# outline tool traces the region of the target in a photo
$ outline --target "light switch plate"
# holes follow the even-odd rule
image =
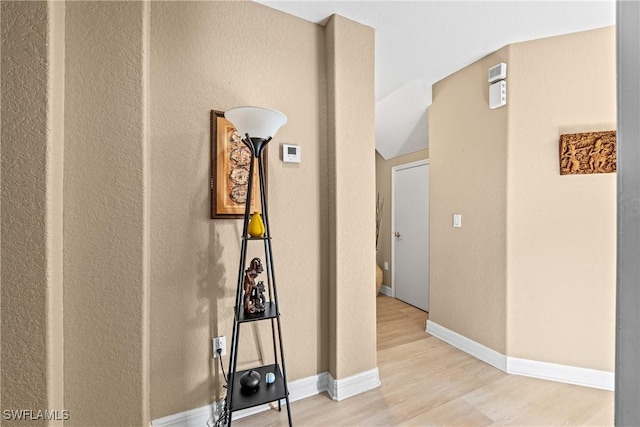
[[[456,228],[461,228],[462,226],[462,215],[460,214],[453,214],[453,227]]]

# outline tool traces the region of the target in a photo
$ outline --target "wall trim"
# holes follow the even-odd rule
[[[327,371],[316,375],[289,382],[290,403],[331,390],[328,395],[334,400],[342,400],[380,386],[378,368],[335,381]],[[151,422],[151,427],[194,427],[213,426],[218,417],[219,403],[215,402],[212,404],[156,419]],[[233,419],[236,420],[271,409],[274,403],[241,410],[233,413]],[[287,401],[281,400],[283,406]]]
[[[328,376],[327,391],[332,400],[340,401],[378,387],[382,384],[379,379],[379,374],[377,366],[376,368],[356,374],[352,376],[337,380],[333,379],[329,373]]]
[[[209,405],[156,419],[150,424],[154,427],[194,427],[213,426],[218,417],[220,403],[216,402]],[[320,374],[289,382],[290,403],[299,400],[327,391],[328,375],[327,371]],[[271,404],[266,404],[239,411],[233,413],[233,419],[236,420],[268,410],[272,408]],[[281,402],[283,406],[286,402],[284,399]]]
[[[475,357],[501,370],[506,372],[507,364],[506,356],[494,350],[457,333],[446,328],[428,319],[426,326],[426,332]]]
[[[393,297],[392,292],[392,288],[383,284],[381,287],[380,292],[380,293],[390,297]]]
[[[197,408],[159,418],[152,421],[151,424],[152,427],[200,427],[213,425],[217,416],[217,404],[215,401],[214,403]]]
[[[512,357],[507,357],[507,373],[566,383],[600,389],[614,391],[615,375],[613,372],[604,371],[572,366],[543,362]]]
[[[613,391],[615,383],[615,374],[611,372],[538,361],[506,356],[481,344],[448,329],[428,319],[426,330],[430,334],[475,357],[509,374],[518,375],[559,382],[606,390]]]

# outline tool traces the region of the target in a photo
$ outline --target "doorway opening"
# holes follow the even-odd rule
[[[427,312],[429,311],[429,162],[427,159],[392,167],[391,176],[392,183],[391,230],[391,246],[392,268],[391,274],[392,296]]]

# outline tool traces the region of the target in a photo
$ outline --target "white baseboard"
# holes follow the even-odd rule
[[[532,377],[589,387],[613,391],[615,386],[615,374],[611,372],[578,367],[517,358],[513,357],[507,357],[507,372],[513,374]]]
[[[338,401],[342,400],[378,387],[381,385],[379,378],[378,368],[373,369],[352,376],[337,380],[333,379],[329,373],[328,375],[327,392],[332,399]]]
[[[428,320],[426,326],[426,332],[475,357],[503,371],[506,371],[507,363],[506,356],[498,352],[472,340],[446,328],[432,321]]]
[[[312,376],[297,380],[288,383],[289,395],[289,401],[293,402],[325,392],[327,388],[329,374],[326,371],[317,375]],[[233,413],[233,419],[239,419],[259,413],[273,408],[275,403],[261,405],[238,411]],[[281,401],[281,405],[285,405],[287,400],[283,399]]]
[[[156,419],[151,422],[151,427],[207,427],[213,425],[218,416],[216,403],[215,403],[198,408],[171,415]]]
[[[381,293],[387,296],[392,297],[392,288],[388,286],[384,285],[382,285],[380,290],[380,294]]]
[[[615,376],[613,372],[604,371],[518,358],[506,356],[500,353],[429,320],[427,324],[426,331],[432,335],[471,355],[507,373],[535,378],[607,390],[614,390]]]
[[[379,386],[378,368],[339,380],[334,380],[329,373],[324,372],[320,374],[289,382],[288,385],[290,402],[293,402],[331,390],[329,394],[333,400],[341,400],[366,391]],[[213,403],[209,405],[156,419],[151,422],[151,427],[208,427],[213,426],[218,416],[218,403]],[[233,419],[239,419],[271,409],[275,403],[271,403],[242,410],[233,413]],[[280,403],[284,406],[287,402],[283,399]]]

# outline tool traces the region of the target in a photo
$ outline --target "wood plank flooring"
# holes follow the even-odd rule
[[[380,373],[381,387],[339,402],[332,401],[326,393],[292,403],[292,416],[295,426],[609,426],[613,425],[613,392],[606,391],[506,374],[425,333],[425,322],[429,315],[398,300],[381,295],[377,297],[378,368]],[[273,410],[235,421],[236,426],[287,426],[286,410],[281,412]]]

